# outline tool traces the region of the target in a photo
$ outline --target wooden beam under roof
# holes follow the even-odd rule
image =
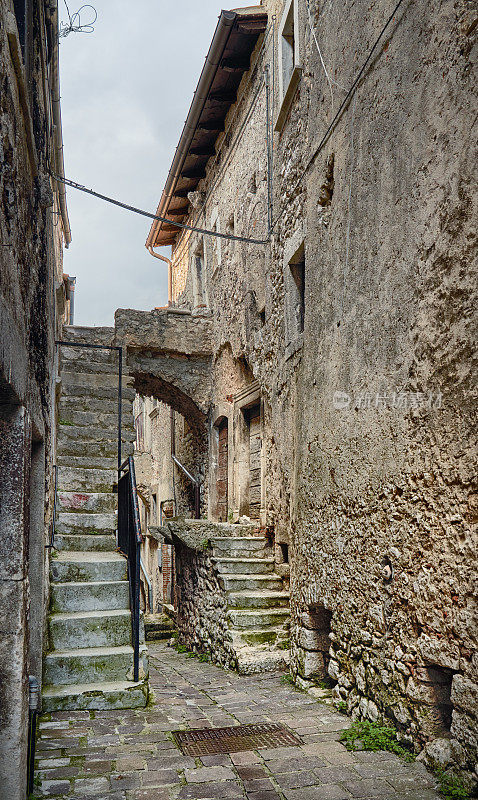
[[[211,92],[209,95],[208,100],[223,103],[232,103],[236,101],[237,95],[237,90],[218,90],[220,91]]]
[[[215,132],[216,131],[220,132],[224,130],[225,125],[223,117],[222,119],[217,119],[205,120],[198,123],[197,128],[198,130],[211,131]]]
[[[196,156],[201,157],[210,157],[214,155],[216,151],[213,143],[212,145],[192,147],[189,149],[189,153]]]
[[[175,209],[168,209],[167,216],[170,217],[174,217],[185,216],[188,212],[189,208],[189,204]]]
[[[229,72],[243,72],[249,70],[250,61],[250,57],[233,56],[225,58],[221,61],[221,67],[224,71]]]

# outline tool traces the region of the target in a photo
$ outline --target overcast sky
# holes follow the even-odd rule
[[[98,17],[92,34],[73,33],[60,40],[62,113],[66,176],[100,192],[154,213],[158,202],[221,9],[229,5],[215,0],[95,0]],[[69,188],[66,193],[73,241],[65,252],[64,272],[77,277],[75,323],[86,325],[113,325],[115,308],[149,309],[167,303],[167,266],[150,256],[144,246],[151,222],[146,219]],[[60,0],[60,20],[67,21],[64,1]],[[68,0],[71,14],[82,4]],[[88,23],[88,9],[84,9],[83,21]],[[233,7],[251,5],[235,1]]]

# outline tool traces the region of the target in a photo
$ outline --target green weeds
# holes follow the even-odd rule
[[[397,741],[397,732],[393,727],[367,721],[357,721],[348,729],[342,732],[340,739],[348,750],[352,751],[359,749],[371,751],[377,751],[381,750],[394,753],[407,761],[414,761],[414,755]]]
[[[455,775],[446,772],[441,768],[437,768],[434,772],[439,782],[439,790],[440,792],[446,800],[467,800],[470,798],[470,794],[462,780],[462,779]]]

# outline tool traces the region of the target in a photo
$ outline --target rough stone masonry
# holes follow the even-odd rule
[[[340,4],[268,0],[255,10],[268,13],[267,28],[242,68],[243,78],[215,137],[215,155],[193,173],[199,156],[189,149],[187,166],[159,208],[185,208],[182,221],[234,235],[267,239],[268,189],[272,192],[272,232],[267,247],[152,227],[150,245],[173,241],[172,298],[177,305],[210,320],[212,358],[209,409],[209,517],[214,518],[217,425],[229,424],[228,513],[233,521],[248,510],[247,407],[242,401],[251,387],[259,386],[261,430],[261,524],[274,526],[277,564],[290,573],[292,628],[291,670],[299,682],[331,678],[337,702],[344,703],[352,716],[374,721],[389,717],[405,739],[447,767],[452,763],[478,778],[477,705],[478,680],[476,602],[473,582],[476,569],[476,505],[472,329],[475,296],[476,138],[472,132],[475,118],[476,7],[466,0],[416,0],[402,3],[376,48],[354,92],[324,141],[323,136],[392,10],[389,2],[348,0]],[[273,90],[269,96],[273,168],[268,182],[266,67]],[[216,39],[211,46],[221,70],[235,67],[223,57]]]

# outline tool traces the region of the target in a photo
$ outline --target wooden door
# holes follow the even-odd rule
[[[218,428],[218,463],[216,483],[217,505],[217,517],[218,521],[227,521],[228,507],[228,421],[224,419]]]
[[[252,520],[260,520],[261,496],[261,430],[260,407],[259,405],[250,409],[249,416],[249,515]]]

